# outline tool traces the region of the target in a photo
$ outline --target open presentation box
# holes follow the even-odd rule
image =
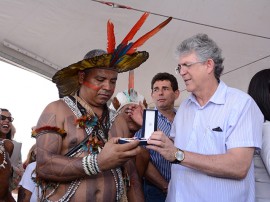
[[[145,109],[143,113],[143,117],[142,134],[142,138],[135,138],[137,137],[129,138],[121,138],[119,139],[119,143],[122,144],[130,142],[135,140],[139,140],[140,141],[140,145],[147,145],[147,141],[153,132],[157,130],[157,122],[158,112],[157,110]]]

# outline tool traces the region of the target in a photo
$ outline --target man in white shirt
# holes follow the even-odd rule
[[[170,135],[170,139],[164,135],[161,131],[154,132],[148,141],[149,146],[147,147],[160,153],[168,160],[175,163],[172,167],[172,174],[167,197],[167,201],[175,201],[179,202],[184,201],[230,202],[234,201],[241,202],[252,202],[255,200],[254,179],[254,165],[252,159],[255,148],[261,148],[263,116],[260,110],[252,98],[244,92],[228,87],[224,82],[220,80],[220,76],[223,70],[223,59],[221,55],[221,50],[212,39],[205,34],[198,34],[180,43],[178,47],[178,66],[176,70],[182,77],[185,83],[187,92],[191,92],[190,97],[183,101],[180,106],[175,117]]]
[[[34,181],[34,178],[36,178],[35,167],[36,169],[36,162],[32,162],[27,166],[22,178],[19,184],[19,192],[22,191],[23,194],[21,195],[19,194],[18,201],[28,201],[33,202],[38,201],[38,197],[37,192],[38,194],[38,189],[37,185]]]

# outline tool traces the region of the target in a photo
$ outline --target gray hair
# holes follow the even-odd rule
[[[88,59],[93,58],[93,57],[102,55],[107,53],[107,52],[101,49],[96,49],[89,51],[84,57],[84,59]]]
[[[214,61],[215,65],[214,73],[217,80],[219,80],[221,74],[224,68],[223,64],[224,58],[222,58],[222,51],[213,40],[208,37],[208,35],[204,34],[198,34],[196,35],[191,37],[183,41],[177,48],[176,53],[178,57],[182,57],[184,55],[189,54],[193,52],[195,52],[195,53],[200,61],[205,61],[209,59],[211,59]]]

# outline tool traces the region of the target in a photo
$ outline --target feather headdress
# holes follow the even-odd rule
[[[166,20],[134,42],[130,42],[141,27],[149,15],[149,13],[144,13],[120,44],[115,48],[116,41],[115,43],[114,27],[113,23],[109,20],[107,24],[107,52],[100,55],[96,55],[93,57],[84,59],[76,63],[70,65],[60,70],[53,76],[52,81],[56,84],[59,91],[60,98],[67,95],[72,95],[79,89],[78,72],[91,68],[103,68],[116,71],[120,73],[132,70],[138,67],[147,60],[149,56],[148,52],[144,51],[136,51],[138,47],[140,47],[146,41],[154,35],[170,22],[172,18],[171,17]],[[130,80],[134,80],[134,76],[130,75]],[[130,81],[132,87],[134,81]]]
[[[124,107],[129,104],[139,104],[140,102],[147,108],[148,105],[146,100],[145,97],[132,88],[131,89],[125,90],[121,92],[118,92],[116,96],[112,98],[112,101],[109,107],[112,111],[113,113],[111,119],[112,122],[121,112]]]

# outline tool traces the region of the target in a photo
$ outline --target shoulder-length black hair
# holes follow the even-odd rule
[[[265,69],[256,73],[252,78],[250,82],[248,90],[248,94],[253,98],[259,107],[263,114],[265,119],[266,120],[270,121],[270,69]]]

